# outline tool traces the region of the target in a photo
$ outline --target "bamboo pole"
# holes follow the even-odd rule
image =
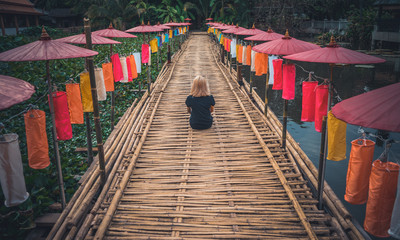
[[[323,197],[324,179],[326,166],[325,155],[324,156],[325,148],[324,150],[326,138],[327,118],[326,116],[323,116],[322,128],[321,141],[320,157],[319,161],[318,180],[318,192],[317,196],[318,202],[318,209],[323,209]]]
[[[92,134],[91,127],[91,126],[89,114],[90,113],[86,112],[84,113],[86,125],[87,149],[87,153],[88,157],[87,161],[89,165],[90,164],[93,162],[93,152],[92,143],[92,139],[91,132]]]
[[[116,91],[114,87],[114,91],[111,92],[111,131],[113,131],[115,122],[115,95],[116,97],[115,91]],[[113,53],[113,46],[114,45],[110,44],[110,60]]]
[[[95,127],[97,142],[99,160],[101,181],[104,185],[106,179],[103,144],[101,128],[100,122],[99,111],[97,91],[94,70],[93,57],[87,57],[88,69],[90,78],[91,90],[93,102],[94,115]],[[86,38],[86,45],[88,49],[92,50],[91,34],[91,30],[90,23],[89,19],[85,18],[84,21],[84,26]]]
[[[285,149],[286,147],[286,143],[287,127],[287,114],[288,104],[288,100],[285,99],[284,101],[283,108],[283,124],[282,122],[283,127],[282,130],[282,134],[281,147]]]

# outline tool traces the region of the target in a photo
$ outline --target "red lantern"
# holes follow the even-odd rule
[[[142,44],[142,63],[148,63],[149,61],[149,45],[147,44]]]
[[[115,54],[111,56],[112,63],[113,67],[113,71],[114,77],[115,82],[118,82],[124,79],[122,68],[119,56],[118,54]]]
[[[48,143],[47,139],[46,126],[45,112],[40,110],[29,110],[24,116],[25,125],[27,142],[28,156],[29,166],[34,169],[42,169],[47,167],[50,163]]]
[[[288,100],[293,100],[295,96],[295,80],[296,72],[295,65],[293,64],[284,64],[283,67],[283,85],[282,98]]]
[[[322,130],[322,118],[327,115],[328,99],[328,86],[326,85],[321,85],[316,87],[316,93],[315,112],[315,130],[319,132],[323,131]]]
[[[68,102],[68,106],[70,115],[70,118],[71,124],[82,124],[84,123],[83,110],[80,88],[79,84],[75,83],[70,83],[72,84],[66,84],[66,90]]]
[[[303,82],[302,85],[302,110],[301,121],[309,122],[313,122],[315,118],[315,91],[318,84],[318,82],[317,81],[314,81],[310,82]]]
[[[54,92],[52,98],[53,96],[54,109],[55,119],[57,134],[57,139],[60,140],[68,140],[72,138],[72,129],[69,112],[66,92],[57,91],[59,92]]]
[[[275,90],[282,90],[283,86],[282,66],[283,60],[281,59],[276,59],[271,62],[273,62],[274,74],[274,83],[272,89]]]

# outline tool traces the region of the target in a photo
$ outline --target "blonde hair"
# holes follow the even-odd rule
[[[210,94],[209,85],[207,80],[203,77],[199,75],[195,77],[192,84],[190,95],[191,95],[194,97],[198,97],[209,96]]]

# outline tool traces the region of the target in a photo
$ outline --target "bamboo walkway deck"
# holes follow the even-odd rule
[[[150,95],[146,94],[128,110],[106,143],[105,148],[109,177],[101,193],[98,168],[92,168],[49,235],[47,239],[277,239],[356,239],[360,234],[351,227],[345,228],[339,222],[346,222],[346,218],[338,219],[317,208],[316,202],[292,155],[280,147],[279,136],[272,122],[267,122],[261,113],[231,77],[229,71],[216,60],[214,47],[206,34],[197,34],[190,37],[174,57],[174,62],[162,70]],[[216,101],[213,128],[206,130],[192,130],[189,125],[189,115],[186,111],[185,100],[190,90],[191,81],[198,73],[209,78],[211,91]]]

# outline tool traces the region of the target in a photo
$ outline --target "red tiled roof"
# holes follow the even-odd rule
[[[35,9],[33,4],[30,1],[26,0],[0,0],[0,13],[13,14],[18,14],[37,15],[42,15],[42,13],[41,13]]]

